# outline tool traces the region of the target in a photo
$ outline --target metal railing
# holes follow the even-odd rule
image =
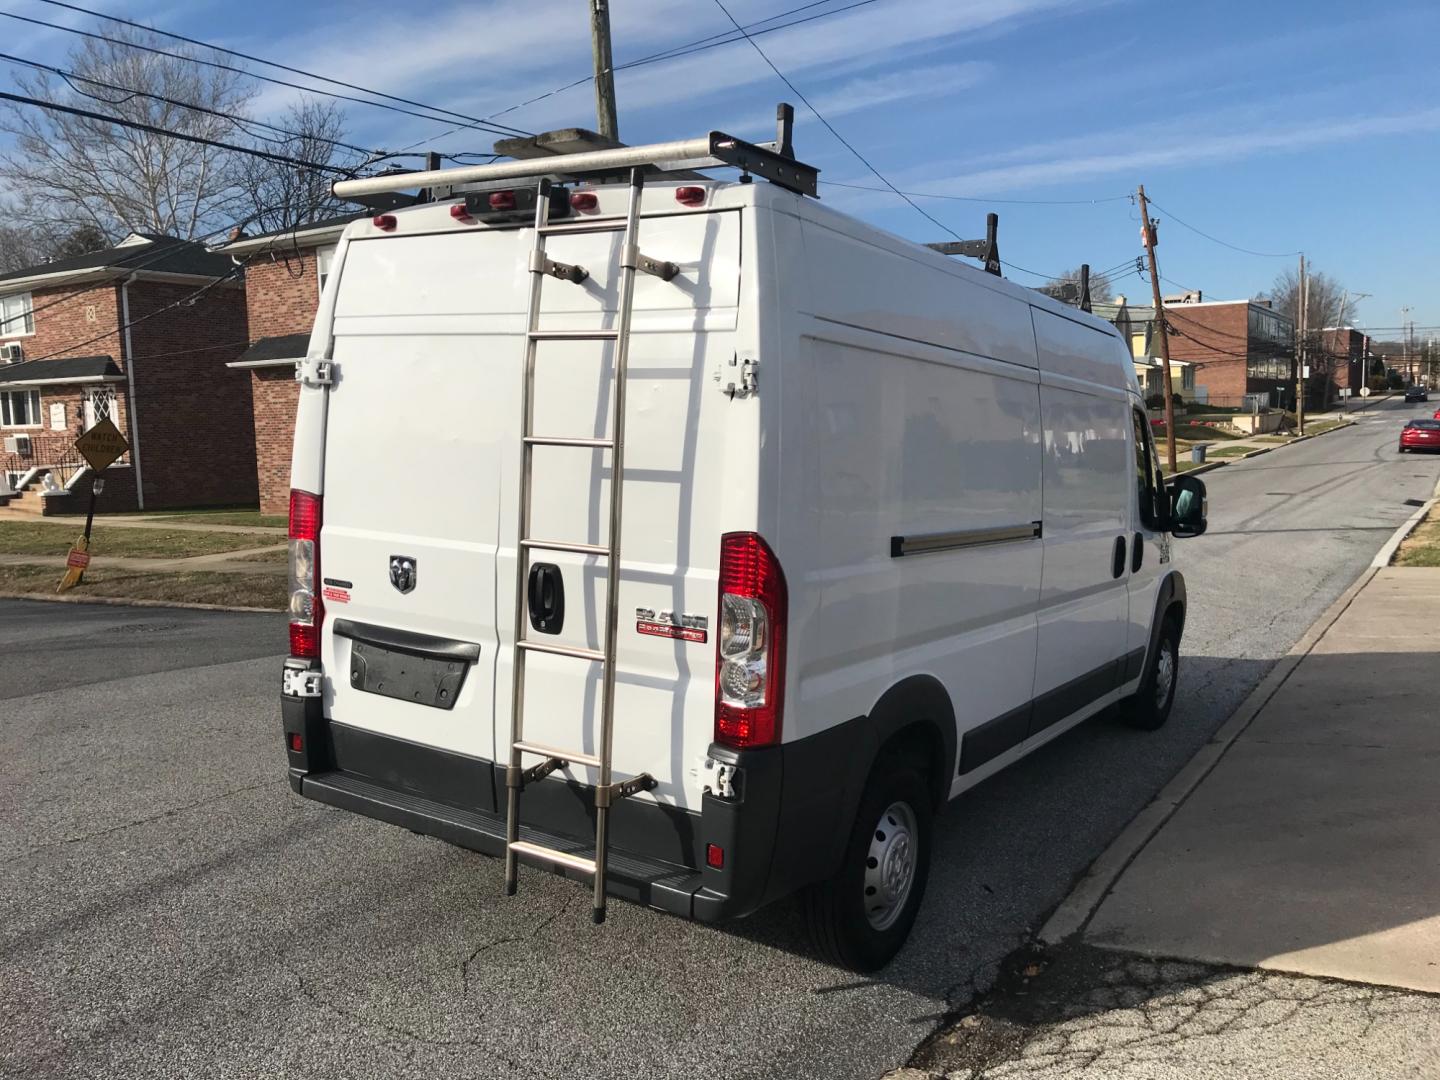
[[[75,447],[76,434],[72,432],[28,431],[21,429],[3,429],[0,434],[6,440],[14,438],[28,445],[28,449],[6,450],[4,442],[0,442],[0,470],[14,480],[36,469],[50,473],[56,484],[62,487],[69,483],[77,473],[88,466]],[[116,463],[120,465],[130,464],[130,455],[127,451]]]

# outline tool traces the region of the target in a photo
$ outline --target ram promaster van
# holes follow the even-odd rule
[[[1127,345],[1106,322],[836,212],[815,199],[816,172],[785,154],[715,133],[698,140],[345,182],[340,195],[426,187],[432,200],[350,224],[339,244],[300,378],[292,472],[290,649],[281,703],[291,786],[302,795],[506,859],[506,891],[543,869],[590,884],[598,922],[609,894],[705,923],[741,916],[802,889],[818,943],[836,961],[861,970],[887,963],[911,930],[926,882],[933,816],[941,805],[1098,711],[1117,705],[1142,729],[1164,723],[1174,695],[1187,597],[1171,538],[1204,530],[1204,485],[1194,477],[1163,483]],[[736,180],[696,179],[719,166],[741,170]]]

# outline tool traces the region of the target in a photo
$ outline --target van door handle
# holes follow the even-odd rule
[[[1132,551],[1132,563],[1131,567],[1132,573],[1138,573],[1143,564],[1144,558],[1144,538],[1142,533],[1136,532],[1134,536]]]
[[[1126,555],[1126,539],[1123,535],[1116,538],[1114,546],[1112,564],[1112,578],[1120,578],[1125,571]]]
[[[530,570],[528,581],[528,607],[531,624],[536,631],[547,634],[557,634],[562,631],[564,615],[564,597],[563,576],[557,565],[546,563],[536,563]]]

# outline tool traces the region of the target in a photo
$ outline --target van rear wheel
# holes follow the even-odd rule
[[[810,887],[805,896],[807,920],[816,948],[831,962],[858,972],[874,971],[889,962],[903,945],[916,918],[928,876],[932,819],[930,794],[920,770],[905,761],[892,759],[878,762],[862,798],[839,871],[830,880]]]
[[[1173,705],[1179,672],[1179,646],[1181,633],[1180,620],[1173,615],[1167,615],[1162,626],[1156,648],[1148,663],[1135,694],[1120,703],[1120,717],[1127,725],[1142,730],[1157,730],[1167,721]]]

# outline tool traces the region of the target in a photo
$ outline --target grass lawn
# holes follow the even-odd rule
[[[1274,445],[1281,445],[1293,441],[1293,437],[1289,436],[1273,435],[1263,435],[1250,440],[1255,443]]]
[[[288,566],[288,545],[278,549],[249,555],[237,556],[237,561],[250,562],[265,565]]]
[[[1238,447],[1223,447],[1206,450],[1209,458],[1236,458],[1241,457],[1253,451],[1253,447],[1246,446]]]
[[[265,515],[256,510],[248,511],[220,511],[164,512],[148,515],[159,520],[182,522],[189,524],[208,524],[284,528],[288,527],[287,515]]]
[[[92,597],[123,598],[264,608],[282,611],[288,602],[287,582],[283,574],[234,574],[211,572],[153,573],[104,568],[100,566],[86,571],[83,583],[65,594],[77,598]],[[0,592],[54,595],[63,571],[59,567],[3,566],[0,570]]]
[[[107,529],[102,519],[96,521],[92,529],[91,550],[99,554],[160,558],[177,558],[262,547],[276,543],[274,534],[253,533],[212,533],[129,528],[118,526]],[[83,520],[63,523],[37,522],[0,522],[0,553],[32,555],[64,555],[83,532]]]
[[[1205,463],[1198,463],[1187,459],[1178,461],[1173,473],[1176,474],[1187,472],[1200,467]]]
[[[1307,435],[1319,434],[1346,425],[1349,421],[1341,420],[1325,420],[1327,421],[1307,422],[1305,430]]]
[[[1440,514],[1436,513],[1438,508],[1432,510],[1401,544],[1393,560],[1393,565],[1432,567],[1440,566]]]
[[[1231,440],[1243,437],[1236,433],[1201,424],[1176,422],[1176,440],[1187,440],[1195,442],[1210,442]],[[1152,425],[1153,436],[1157,442],[1164,442],[1166,426],[1162,424]]]

